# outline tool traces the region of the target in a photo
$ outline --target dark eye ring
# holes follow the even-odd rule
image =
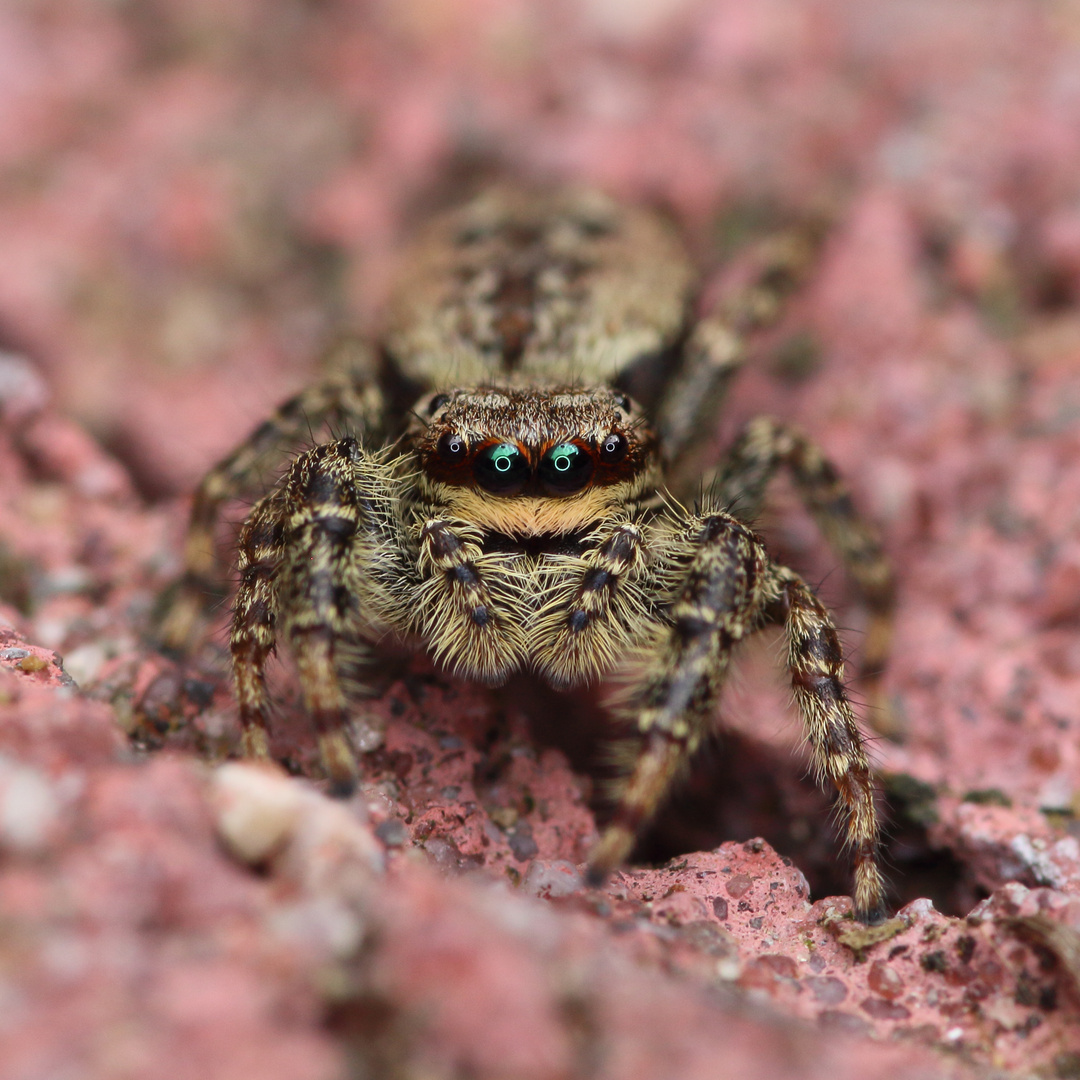
[[[615,464],[622,460],[628,452],[627,440],[622,436],[616,433],[611,433],[604,440],[600,448],[600,456],[602,461],[607,464]]]
[[[437,452],[444,461],[456,464],[462,462],[468,454],[468,444],[458,433],[448,432],[442,435],[437,444]]]

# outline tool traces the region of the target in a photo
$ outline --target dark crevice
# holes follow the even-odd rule
[[[741,840],[761,836],[778,852],[791,858],[808,879],[813,899],[851,892],[851,867],[836,829],[833,800],[812,781],[802,760],[781,749],[737,733],[724,733],[694,764],[687,782],[677,791],[632,854],[635,862],[660,863],[685,852],[710,849],[727,840]],[[902,791],[889,790],[880,801],[883,823],[882,859],[889,884],[889,903],[895,910],[923,896],[932,900],[936,909],[950,916],[965,916],[986,894],[952,852],[930,845],[927,832],[929,806],[922,791],[918,803],[909,802]]]
[[[697,756],[688,775],[637,844],[631,859],[636,864],[658,864],[693,851],[710,850],[727,841],[741,841],[760,836],[781,854],[790,857],[807,878],[813,899],[851,893],[851,865],[835,826],[834,800],[815,784],[803,757],[740,733],[723,731]],[[986,894],[952,852],[930,845],[927,830],[933,815],[933,792],[926,787],[890,777],[880,803],[883,822],[883,862],[890,887],[889,902],[894,910],[925,896],[944,914],[963,917]],[[575,771],[594,779],[593,808],[600,823],[609,819],[614,807],[605,795],[618,771],[611,761],[611,727],[595,694],[560,694],[536,680],[518,680],[503,691],[509,705],[528,714],[536,741],[555,746],[566,753]]]

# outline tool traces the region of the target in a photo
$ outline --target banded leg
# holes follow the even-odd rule
[[[611,670],[625,650],[646,603],[635,580],[644,568],[646,557],[644,538],[640,527],[632,522],[624,522],[613,529],[607,539],[584,555],[586,565],[576,584],[567,589],[563,573],[554,574],[558,587],[539,614],[532,639],[543,646],[532,659],[538,672],[556,686],[573,685]]]
[[[451,662],[462,675],[493,685],[499,683],[518,666],[524,654],[523,619],[508,616],[495,585],[484,573],[481,549],[469,533],[442,519],[428,519],[419,531],[419,569],[424,581],[421,587],[426,595],[417,601],[416,610],[421,616],[417,629],[428,643],[431,654],[440,663]],[[512,572],[504,564],[495,576],[496,581]]]
[[[770,619],[784,625],[788,642],[788,662],[795,701],[802,716],[819,782],[830,781],[835,785],[847,815],[846,839],[854,858],[854,917],[866,923],[879,923],[884,917],[884,883],[878,862],[879,832],[870,769],[862,737],[843,687],[844,664],[837,634],[828,612],[805,583],[791,571],[777,566],[774,573],[782,588],[780,599],[769,609]]]
[[[276,491],[258,503],[241,531],[238,546],[238,565],[240,580],[235,601],[230,644],[242,732],[243,756],[263,759],[270,758],[268,723],[269,702],[264,671],[266,659],[275,646],[278,603],[278,574],[283,556],[284,521],[278,495]]]
[[[221,590],[216,568],[215,535],[223,504],[230,499],[242,496],[258,485],[264,473],[278,465],[283,452],[303,437],[327,423],[347,426],[354,435],[380,434],[377,430],[383,405],[381,395],[374,383],[374,362],[368,348],[359,343],[343,344],[328,358],[327,366],[333,369],[331,377],[284,402],[275,413],[205,476],[194,495],[184,552],[184,570],[161,622],[160,637],[164,647],[183,654],[191,651],[208,599]]]
[[[784,299],[804,280],[820,242],[821,229],[804,227],[773,234],[741,254],[736,260],[728,276],[732,277],[715,309],[695,326],[684,347],[682,367],[667,386],[657,417],[658,430],[669,461],[669,484],[677,488],[694,475],[693,463],[686,458],[689,446],[706,444],[732,378],[745,361],[745,336],[774,324],[782,312]]]
[[[371,512],[378,499],[376,476],[359,474],[360,451],[353,438],[315,447],[297,459],[285,480],[282,501],[290,510],[285,536],[287,558],[280,575],[279,594],[281,632],[288,641],[296,663],[304,703],[316,729],[321,759],[335,795],[347,797],[355,787],[357,764],[347,737],[347,702],[344,668],[352,668],[368,649],[360,632],[373,632],[376,619],[368,608],[372,541],[370,533],[384,515]]]
[[[589,879],[595,883],[626,859],[641,828],[654,814],[711,725],[734,645],[759,625],[766,594],[768,559],[759,538],[729,515],[720,513],[690,520],[677,544],[694,553],[669,614],[669,623],[661,626],[650,650],[641,656],[641,670],[625,689],[625,709],[634,720],[643,745],[611,821],[589,859]]]
[[[346,678],[367,655],[367,639],[379,636],[389,611],[401,601],[393,590],[415,587],[415,577],[397,553],[402,550],[402,527],[394,513],[396,501],[392,487],[392,467],[363,454],[354,439],[347,439],[318,447],[299,456],[276,489],[258,504],[240,533],[241,581],[236,600],[231,643],[246,755],[268,757],[267,717],[268,703],[262,667],[277,638],[285,637],[295,657],[304,701],[317,729],[321,757],[335,794],[348,795],[354,788],[357,769],[346,735]]]
[[[858,515],[846,485],[822,452],[801,433],[765,416],[751,421],[712,481],[710,495],[743,520],[751,520],[759,513],[767,484],[781,467],[788,467],[804,502],[830,544],[840,554],[868,611],[869,617],[859,674],[871,694],[878,696],[878,682],[889,653],[895,597],[895,580],[875,530]],[[888,735],[880,718],[887,715],[879,710],[878,729]]]

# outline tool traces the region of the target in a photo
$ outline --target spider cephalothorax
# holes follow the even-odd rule
[[[843,683],[843,657],[830,615],[796,573],[773,560],[750,526],[771,475],[784,466],[851,573],[872,615],[864,653],[868,668],[879,667],[886,649],[893,582],[875,537],[858,518],[835,470],[803,435],[766,418],[752,421],[724,460],[703,477],[693,465],[692,445],[710,431],[727,379],[739,363],[741,335],[771,319],[777,292],[805,262],[808,246],[794,233],[764,243],[714,313],[693,324],[691,266],[670,229],[654,214],[622,207],[596,193],[531,194],[499,189],[434,222],[407,257],[378,350],[354,345],[333,376],[289,402],[205,479],[195,499],[184,586],[165,631],[174,646],[189,640],[198,596],[212,574],[212,535],[221,504],[303,432],[325,422],[352,432],[300,453],[241,529],[231,646],[246,754],[270,754],[265,659],[280,640],[290,646],[333,790],[351,792],[358,770],[346,725],[357,670],[391,639],[422,650],[456,674],[495,685],[517,671],[532,671],[559,688],[607,679],[618,687],[615,708],[638,735],[638,751],[614,813],[589,861],[594,877],[619,865],[713,722],[731,654],[741,639],[770,623],[784,628],[792,690],[820,777],[837,786],[855,856],[855,913],[864,920],[881,915],[883,886],[877,863],[878,827],[867,758]]]

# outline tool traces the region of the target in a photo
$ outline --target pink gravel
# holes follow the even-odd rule
[[[33,0],[0,8],[0,777],[0,1073],[5,1079],[449,1077],[971,1077],[1080,1075],[1080,540],[1080,277],[1078,23],[1068,3],[736,0],[424,0],[115,5]],[[156,599],[177,571],[187,496],[203,470],[312,373],[319,350],[343,327],[375,328],[398,250],[422,215],[490,174],[589,183],[667,208],[683,227],[715,296],[724,247],[756,223],[814,212],[832,221],[820,266],[779,329],[758,343],[716,431],[716,453],[748,416],[769,411],[814,433],[881,528],[901,581],[894,654],[885,683],[900,736],[873,744],[887,799],[896,918],[869,934],[848,920],[847,877],[768,646],[750,649],[723,708],[728,736],[646,838],[638,860],[597,893],[582,889],[581,864],[595,833],[594,706],[579,700],[553,729],[524,687],[496,695],[408,662],[353,726],[364,755],[363,791],[343,806],[319,794],[314,744],[283,663],[274,751],[293,774],[219,764],[236,751],[237,727],[218,625],[189,665],[156,653],[150,632]],[[782,483],[763,525],[773,547],[809,577],[841,615],[856,659],[861,627],[833,558]]]

